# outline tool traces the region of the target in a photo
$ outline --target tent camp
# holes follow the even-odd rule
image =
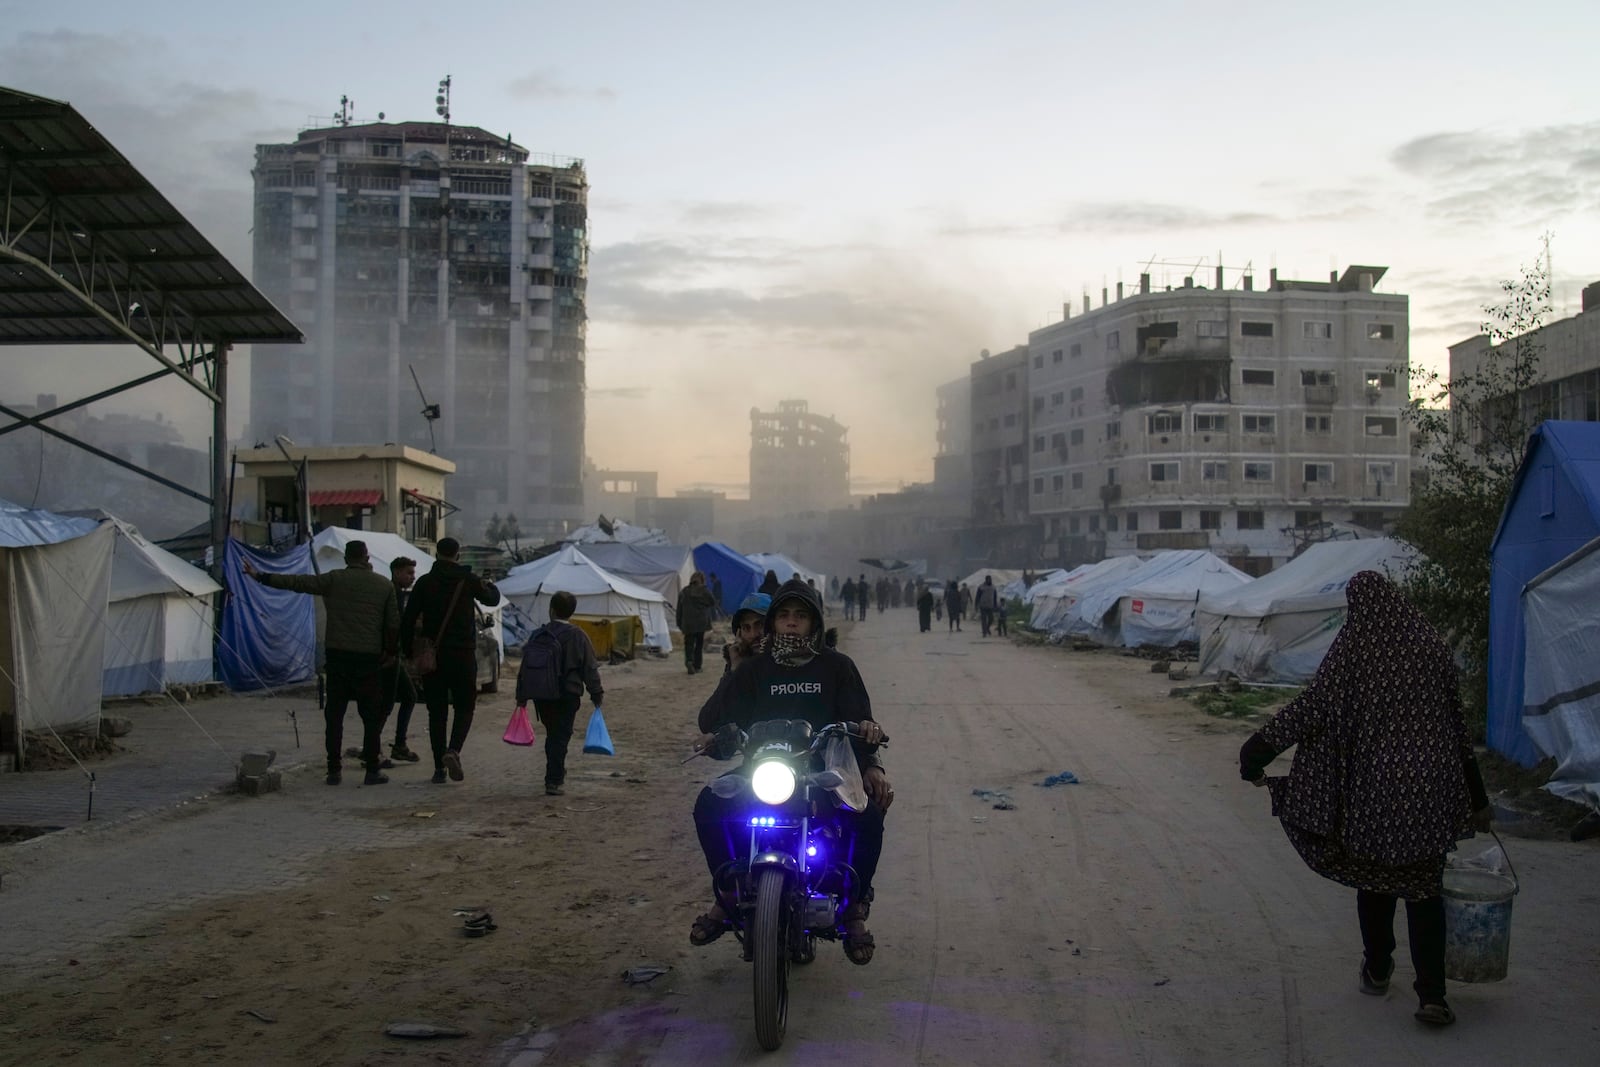
[[[1522,726],[1542,754],[1556,759],[1558,765],[1545,787],[1549,791],[1600,811],[1600,663],[1594,652],[1600,645],[1600,616],[1593,608],[1600,599],[1600,541],[1599,537],[1528,583],[1522,594],[1526,640]]]
[[[575,545],[566,545],[558,552],[521,567],[497,584],[503,597],[517,607],[527,621],[536,626],[549,620],[549,600],[557,591],[566,591],[576,596],[578,614],[608,617],[638,616],[643,623],[646,644],[662,652],[670,652],[671,609],[659,593],[607,572],[581,553]]]
[[[669,605],[675,606],[682,587],[688,584],[695,568],[689,548],[685,546],[644,544],[630,544],[618,542],[590,542],[577,545],[582,554],[610,573],[662,594]],[[515,574],[519,568],[512,568],[511,573]]]
[[[1101,582],[1113,580],[1119,575],[1129,573],[1142,565],[1142,561],[1133,555],[1109,558],[1077,569],[1049,583],[1047,587],[1035,592],[1029,625],[1031,629],[1054,634],[1067,634],[1073,608],[1085,590],[1097,587]]]
[[[105,521],[115,532],[102,687],[105,697],[161,691],[168,686],[213,681],[213,632],[217,597],[223,588],[204,572],[148,541],[134,527],[110,516]]]
[[[827,593],[827,582],[826,575],[801,565],[789,557],[780,553],[754,553],[745,557],[753,564],[760,568],[764,575],[767,570],[773,570],[781,583],[797,575],[803,579],[810,579],[826,599]]]
[[[1162,551],[1133,569],[1111,569],[1077,583],[1073,593],[1076,599],[1055,631],[1085,637],[1106,646],[1151,644],[1169,647],[1185,640],[1194,641],[1193,611],[1200,587],[1208,584],[1214,588],[1231,588],[1250,579],[1205,550]],[[1131,621],[1131,641],[1125,641],[1124,626]]]
[[[21,753],[26,733],[97,724],[101,713],[101,671],[105,653],[107,607],[113,566],[115,529],[92,519],[68,517],[0,501],[0,594],[5,598],[0,622],[0,718],[15,724],[0,741],[0,750]]]
[[[1542,423],[1531,436],[1491,546],[1489,679],[1488,683],[1487,746],[1527,767],[1539,759],[1535,746],[1522,728],[1525,645],[1522,620],[1522,589],[1526,583],[1600,536],[1600,424],[1552,420]]]
[[[1200,672],[1214,675],[1226,670],[1247,681],[1302,682],[1312,677],[1342,625],[1346,610],[1345,586],[1351,576],[1362,570],[1375,570],[1398,578],[1415,555],[1415,549],[1389,538],[1319,542],[1272,573],[1228,591],[1201,595],[1197,613]]]
[[[1067,572],[1060,569],[1052,569],[1035,576],[1032,585],[1027,584],[1022,576],[1006,584],[1001,589],[1001,597],[1007,600],[1022,600],[1031,604],[1031,600],[1026,600],[1026,595],[1030,589]]]
[[[694,547],[693,554],[696,569],[704,573],[709,585],[712,574],[716,574],[722,583],[723,595],[719,606],[724,614],[731,616],[745,597],[757,590],[764,578],[765,568],[759,568],[747,558],[725,544],[708,541]]]

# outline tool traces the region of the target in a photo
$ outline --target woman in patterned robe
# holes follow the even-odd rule
[[[1446,856],[1468,823],[1487,829],[1489,805],[1462,716],[1457,672],[1449,647],[1388,579],[1374,571],[1361,571],[1347,583],[1347,619],[1310,684],[1240,749],[1241,777],[1271,787],[1272,809],[1293,845],[1312,871],[1357,890],[1357,909],[1365,950],[1359,978],[1362,993],[1385,994],[1394,968],[1393,921],[1398,899],[1405,899],[1419,1021],[1442,1026],[1455,1020],[1445,1000],[1442,876]],[[1264,768],[1283,751],[1298,745],[1288,777],[1264,778]]]

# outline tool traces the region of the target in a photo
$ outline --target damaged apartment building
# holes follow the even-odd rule
[[[1033,332],[1028,343],[1028,501],[1050,555],[1064,563],[1169,549],[1207,548],[1248,573],[1263,574],[1294,555],[1302,544],[1354,527],[1379,532],[1395,519],[1408,503],[1409,447],[1401,412],[1408,399],[1408,297],[1375,291],[1386,267],[1353,266],[1322,281],[1281,280],[1274,269],[1264,290],[1246,273],[1229,289],[1220,266],[1210,290],[1185,277],[1181,287],[1152,291],[1149,274],[1141,275],[1139,291],[1124,297],[1121,284],[1094,309],[1085,295],[1083,313]]]
[[[848,429],[831,417],[811,413],[805,400],[781,400],[776,411],[751,410],[751,446],[749,467],[751,512],[757,516],[796,515],[848,507],[850,502]]]
[[[256,146],[254,255],[256,283],[307,333],[304,347],[259,348],[252,354],[250,436],[264,443],[282,434],[300,446],[410,444],[454,461],[450,504],[462,512],[451,524],[466,539],[478,539],[491,515],[515,514],[527,535],[556,537],[584,516],[585,364],[588,182],[582,160],[531,154],[505,136],[446,122],[348,123],[303,131],[294,143]]]

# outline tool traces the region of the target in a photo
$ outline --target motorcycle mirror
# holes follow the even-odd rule
[[[745,776],[738,774],[727,774],[714,779],[710,784],[710,788],[714,795],[721,799],[730,799],[745,791],[749,783]]]
[[[836,789],[844,784],[844,777],[837,771],[829,769],[817,772],[812,777],[812,782],[820,788],[831,790]]]

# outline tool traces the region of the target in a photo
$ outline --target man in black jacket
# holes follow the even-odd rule
[[[895,795],[876,750],[885,733],[873,718],[870,699],[859,671],[849,657],[825,646],[820,596],[800,579],[783,583],[766,616],[767,647],[724,678],[698,714],[702,751],[722,726],[733,723],[746,730],[754,722],[778,719],[804,719],[816,728],[840,721],[860,724],[861,737],[854,744],[868,798],[866,810],[857,814],[841,808],[837,813],[848,859],[858,879],[842,918],[846,927],[844,950],[853,963],[866,964],[873,958],[874,942],[867,925],[874,873],[882,850],[883,818]],[[738,854],[729,829],[747,802],[741,798],[722,799],[705,787],[697,800],[694,815],[701,846],[713,876]],[[694,921],[690,941],[697,946],[710,943],[727,928],[727,916],[718,902]]]
[[[435,641],[437,649],[437,669],[423,678],[423,697],[429,713],[429,732],[435,767],[432,781],[464,780],[460,754],[473,719],[477,689],[476,670],[477,613],[473,601],[492,607],[501,601],[499,590],[457,561],[461,545],[455,538],[442,538],[436,546],[437,558],[430,572],[417,581],[400,622],[402,654],[412,657],[414,636]],[[448,723],[451,705],[455,708],[454,724]]]

